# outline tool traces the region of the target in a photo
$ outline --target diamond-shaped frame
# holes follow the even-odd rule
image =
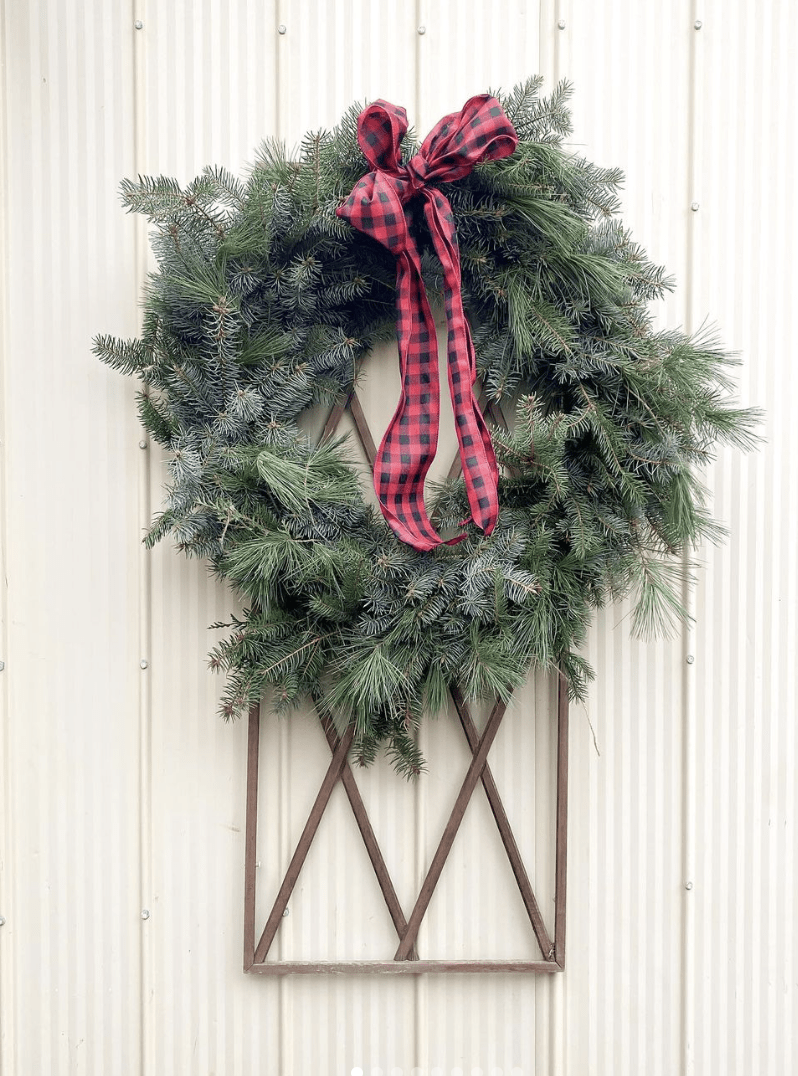
[[[472,755],[470,764],[409,918],[405,917],[347,758],[354,736],[354,725],[339,735],[331,718],[316,701],[318,715],[333,755],[260,937],[255,939],[256,893],[256,857],[260,721],[260,706],[254,706],[249,714],[245,850],[244,971],[270,975],[301,973],[357,973],[418,974],[424,972],[560,972],[565,968],[565,941],[569,706],[566,679],[558,673],[555,880],[555,917],[553,941],[548,933],[490,767],[487,756],[507,707],[497,698],[480,737],[465,699],[456,687],[450,692]],[[267,961],[267,956],[335,785],[342,781],[398,937],[398,947],[391,961]],[[472,795],[481,780],[543,959],[539,960],[421,960],[416,948],[418,931]],[[321,437],[332,436],[345,410],[349,410],[370,465],[374,463],[376,448],[360,402],[353,388],[348,397],[336,403],[330,414]],[[503,415],[496,405],[483,406],[493,420],[504,425]],[[459,459],[455,459],[449,476],[457,474]]]

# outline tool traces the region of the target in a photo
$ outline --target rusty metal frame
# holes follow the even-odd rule
[[[259,764],[260,706],[254,706],[249,713],[245,846],[244,971],[261,974],[344,973],[420,974],[426,972],[524,972],[554,973],[565,970],[565,942],[569,706],[566,679],[558,673],[555,887],[555,917],[553,941],[548,933],[488,762],[488,754],[507,707],[497,699],[481,736],[478,732],[465,699],[457,687],[451,694],[472,758],[409,919],[405,917],[347,758],[355,734],[353,725],[339,735],[331,718],[316,700],[319,718],[331,751],[331,760],[264,927],[256,943],[256,855]],[[392,960],[374,961],[267,961],[267,956],[335,785],[342,781],[398,937],[398,946]],[[419,957],[416,946],[417,935],[474,789],[481,780],[543,959],[537,961],[515,960],[426,960]],[[330,436],[337,427],[345,409],[349,409],[369,463],[373,466],[376,448],[358,398],[353,390],[347,399],[339,401],[331,411],[322,436]],[[491,415],[495,421],[504,421],[500,413]],[[449,473],[456,474],[457,460]]]

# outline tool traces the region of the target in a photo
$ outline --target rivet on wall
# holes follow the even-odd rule
[[[565,19],[560,19],[557,24],[559,30],[564,30],[566,27],[566,23]]]
[[[277,28],[278,32],[278,34],[283,35],[285,35],[287,31],[287,28],[285,24],[279,24]]]
[[[143,28],[143,22],[140,20],[136,20],[134,24],[135,29],[138,30],[142,30]]]
[[[703,24],[701,20],[695,20],[694,24],[694,28],[695,30],[699,30],[701,29]]]
[[[693,201],[690,207],[692,212],[697,212],[699,209],[699,204],[697,201]]]
[[[424,35],[426,32],[426,27],[422,25],[417,27],[417,33],[420,35]]]

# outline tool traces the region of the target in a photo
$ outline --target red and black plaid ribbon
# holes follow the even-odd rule
[[[423,498],[424,480],[437,449],[440,403],[436,332],[422,277],[419,252],[405,216],[405,205],[415,196],[422,197],[426,222],[444,272],[446,313],[448,325],[448,375],[463,471],[473,521],[487,534],[491,534],[498,516],[498,471],[490,436],[473,392],[476,370],[473,344],[462,304],[460,262],[451,205],[443,193],[431,184],[454,181],[468,174],[478,162],[510,156],[518,144],[517,134],[498,101],[489,95],[472,96],[461,111],[442,118],[424,141],[419,153],[402,166],[400,144],[407,130],[406,110],[379,99],[361,113],[358,124],[359,144],[374,170],[360,179],[337,214],[387,247],[397,257],[397,324],[402,380],[400,401],[380,446],[374,468],[374,484],[384,516],[398,537],[418,550],[429,550],[443,541],[429,521]]]

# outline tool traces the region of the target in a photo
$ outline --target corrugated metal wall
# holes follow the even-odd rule
[[[0,966],[1,1072],[10,1076],[165,1076],[281,1074],[604,1076],[791,1076],[796,1070],[795,741],[798,482],[791,446],[792,239],[796,234],[794,107],[798,14],[789,0],[759,6],[739,0],[493,0],[334,0],[83,0],[3,0],[2,10],[3,370],[2,823]],[[644,646],[629,639],[625,607],[598,615],[587,651],[598,672],[588,707],[572,712],[567,972],[557,976],[298,977],[277,982],[241,972],[245,728],[223,726],[215,715],[219,684],[205,668],[211,624],[231,611],[231,596],[167,546],[145,555],[137,538],[160,499],[162,464],[136,427],[132,385],[103,369],[89,353],[93,333],[135,334],[147,234],[118,208],[116,185],[122,176],[162,172],[187,180],[210,161],[241,169],[265,134],[297,142],[306,129],[331,124],[351,101],[383,96],[404,104],[420,134],[473,93],[535,74],[574,80],[574,144],[592,160],[625,168],[624,220],[680,285],[659,312],[664,322],[696,328],[709,316],[741,356],[740,395],[767,409],[765,446],[749,459],[724,451],[707,476],[716,513],[732,531],[726,546],[701,551],[695,627],[673,641]],[[342,789],[337,789],[275,944],[281,958],[381,957],[393,934]],[[419,940],[427,956],[536,956],[482,790],[478,788]],[[399,782],[384,762],[357,778],[407,913],[469,756],[454,721],[439,720],[423,732],[431,773],[414,787]],[[550,687],[534,681],[511,708],[490,758],[548,921],[552,924],[553,711]],[[259,911],[264,913],[300,830],[330,753],[310,714],[263,724]],[[370,418],[381,429],[380,392],[367,390]],[[392,373],[387,354],[376,360],[371,384]]]

